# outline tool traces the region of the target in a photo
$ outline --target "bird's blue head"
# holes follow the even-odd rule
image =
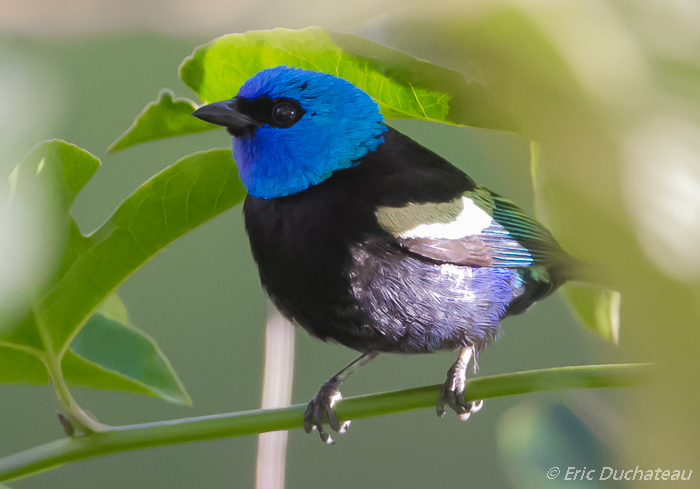
[[[193,115],[209,122],[227,127],[229,133],[233,136],[233,154],[238,166],[241,179],[249,194],[261,198],[271,198],[294,194],[326,179],[335,171],[353,166],[361,157],[377,148],[383,141],[382,133],[387,130],[377,104],[363,91],[346,80],[328,74],[283,66],[263,70],[246,81],[235,98],[201,107]]]

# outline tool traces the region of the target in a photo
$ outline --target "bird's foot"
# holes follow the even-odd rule
[[[321,440],[327,444],[332,444],[335,442],[328,433],[324,430],[323,425],[325,419],[331,428],[340,434],[344,434],[349,426],[351,422],[347,420],[339,422],[333,409],[335,404],[342,399],[342,394],[337,390],[341,383],[353,372],[358,368],[377,356],[377,353],[371,352],[361,355],[337,373],[323,385],[315,397],[308,405],[303,416],[304,420],[303,423],[305,431],[309,434],[312,430],[316,430],[320,433]]]
[[[466,401],[464,394],[466,386],[466,370],[470,361],[474,355],[474,347],[468,347],[463,349],[457,361],[448,369],[447,378],[440,391],[436,410],[439,417],[445,416],[445,403],[459,416],[462,421],[466,421],[472,414],[481,410],[483,406],[483,400],[475,401]]]
[[[466,401],[464,397],[464,390],[460,391],[451,389],[450,382],[446,382],[442,387],[439,396],[438,405],[436,409],[438,416],[443,417],[445,414],[445,403],[459,416],[460,420],[465,421],[469,419],[472,414],[478,412],[483,408],[484,400],[474,401]]]
[[[328,444],[334,444],[334,439],[324,430],[323,423],[325,418],[332,429],[341,434],[345,433],[350,425],[350,420],[339,422],[333,409],[336,403],[342,399],[342,394],[337,389],[340,383],[335,377],[324,384],[314,398],[308,405],[304,413],[304,429],[309,434],[313,429],[318,431],[322,441]]]

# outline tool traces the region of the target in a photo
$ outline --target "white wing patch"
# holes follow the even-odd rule
[[[491,215],[479,207],[468,196],[464,196],[451,202],[444,203],[410,204],[402,208],[386,207],[377,208],[376,215],[379,223],[396,237],[407,238],[458,239],[478,234],[491,225],[492,221]]]

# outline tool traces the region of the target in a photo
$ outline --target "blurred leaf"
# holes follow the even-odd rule
[[[189,403],[189,398],[168,363],[151,338],[129,325],[125,307],[111,292],[134,271],[175,239],[241,201],[245,195],[229,150],[214,150],[186,157],[154,176],[123,202],[108,221],[90,235],[82,235],[68,211],[77,194],[99,166],[99,161],[87,152],[62,141],[50,141],[35,148],[13,173],[15,194],[36,188],[31,183],[38,179],[45,181],[43,187],[62,212],[58,220],[68,241],[54,257],[58,265],[52,268],[53,272],[35,278],[33,302],[17,320],[0,328],[0,382],[36,384],[48,382],[47,368],[56,385],[63,384],[65,378],[70,384],[111,389],[157,396],[171,401]]]
[[[655,77],[659,84],[667,91],[678,95],[682,97],[688,102],[696,102],[700,101],[700,62],[681,59],[674,59],[656,54],[649,56],[650,65],[654,70]]]
[[[43,185],[43,190],[63,212],[67,212],[70,208],[78,193],[96,172],[100,165],[100,161],[88,152],[79,148],[75,145],[59,140],[51,140],[38,144],[12,172],[9,178],[13,199],[22,192],[35,191],[37,182]]]
[[[482,77],[472,73],[467,73],[446,68],[434,63],[411,56],[399,50],[393,49],[353,34],[326,32],[331,40],[347,55],[369,64],[371,68],[387,78],[409,86],[415,86],[447,94],[449,110],[443,122],[479,128],[513,132],[520,132],[520,122],[499,98]],[[382,92],[373,91],[370,85],[366,91],[378,101],[382,100]],[[394,115],[391,110],[383,111],[385,118],[407,118],[400,114]],[[425,119],[419,115],[411,118]]]
[[[21,200],[27,194],[39,193],[54,210],[50,224],[55,225],[54,234],[60,234],[62,239],[54,241],[76,241],[76,237],[82,238],[75,223],[68,212],[77,194],[100,166],[100,162],[92,155],[74,145],[55,140],[42,143],[32,150],[15,169],[10,177],[14,201]],[[40,327],[36,319],[34,305],[28,303],[23,314],[18,314],[15,321],[0,325],[0,345],[20,347],[28,351],[43,352],[49,331]],[[40,275],[29,278],[34,288],[32,302],[37,302],[42,295],[51,288],[66,267],[66,261],[70,260],[70,246],[56,246],[51,252],[53,265],[49,265]]]
[[[604,465],[604,447],[573,412],[561,404],[543,405],[530,402],[523,402],[510,409],[502,416],[498,428],[498,444],[503,466],[513,487],[518,489],[592,488],[609,487],[607,483],[599,480],[600,470]],[[595,471],[591,475],[593,480],[573,480],[573,473],[566,474],[570,467]]]
[[[148,104],[138,116],[130,128],[108,148],[108,152],[112,153],[143,142],[185,134],[207,131],[217,127],[207,123],[190,115],[197,107],[193,101],[185,98],[175,98],[172,92],[167,89],[162,89],[159,94],[157,100]]]
[[[568,283],[560,288],[562,295],[566,298],[572,312],[584,326],[605,339],[613,341],[616,345],[619,343],[620,311],[621,294],[616,291],[592,284],[574,283]]]
[[[619,345],[620,311],[621,293],[592,283],[570,282],[562,286],[559,291],[567,300],[568,305],[573,314],[582,325],[603,338],[611,341],[615,344]],[[540,144],[531,141],[530,148],[530,170],[537,211],[542,214],[541,203],[542,194],[538,186],[538,168],[540,160]]]

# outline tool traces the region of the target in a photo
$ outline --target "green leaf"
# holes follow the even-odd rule
[[[162,89],[159,94],[157,100],[148,104],[138,116],[130,128],[108,148],[108,152],[112,153],[143,142],[185,134],[201,132],[216,129],[214,125],[206,123],[190,115],[198,106],[192,101],[185,98],[175,98],[172,92],[167,89]]]
[[[594,284],[568,283],[560,288],[561,293],[567,298],[570,308],[581,324],[600,336],[617,344],[619,343],[621,293]]]
[[[99,166],[99,161],[87,152],[62,141],[53,141],[37,146],[13,172],[14,199],[37,190],[36,181],[41,181],[43,190],[59,210],[54,219],[62,229],[65,245],[57,247],[52,256],[56,264],[33,278],[31,300],[25,311],[0,325],[0,383],[46,384],[50,375],[63,404],[71,404],[67,384],[110,389],[156,396],[175,402],[189,403],[189,398],[166,360],[151,338],[129,324],[126,310],[116,296],[110,295],[128,276],[175,239],[241,201],[245,195],[229,150],[214,150],[189,156],[151,178],[132,194],[98,230],[86,236],[81,233],[68,211],[75,197]]]
[[[324,72],[344,78],[368,93],[378,102],[386,118],[412,118],[510,130],[514,128],[513,120],[497,119],[481,106],[472,112],[463,111],[466,100],[475,101],[486,97],[500,115],[503,109],[488,96],[483,84],[467,81],[463,74],[434,65],[353,35],[329,33],[319,27],[300,30],[277,29],[269,31],[251,31],[244,34],[234,34],[223,36],[197,49],[180,66],[180,75],[183,81],[198,94],[203,101],[210,102],[232,98],[246,80],[263,69],[283,65]],[[452,99],[459,95],[458,104]]]
[[[229,150],[211,150],[186,157],[154,176],[123,202],[111,217],[95,232],[71,242],[67,253],[72,259],[65,272],[38,304],[38,309],[44,321],[51,324],[54,343],[65,347],[77,333],[76,327],[86,320],[105,297],[147,261],[177,238],[243,200],[245,193]]]
[[[104,317],[121,323],[126,325],[131,324],[126,307],[117,295],[118,294],[110,294],[99,306],[96,312],[100,313]]]
[[[518,122],[479,80],[467,79],[462,73],[435,65],[354,35],[328,32],[317,27],[299,30],[278,29],[227,35],[216,39],[196,49],[180,66],[180,75],[183,81],[198,94],[201,100],[210,102],[228,99],[236,95],[244,82],[262,69],[283,65],[329,73],[346,79],[365,91],[376,100],[386,118],[413,118],[507,131],[518,131]],[[124,136],[110,147],[111,152],[139,142],[203,130],[200,122],[188,124],[182,121],[189,108],[182,104],[177,113],[171,114],[164,110],[153,110],[160,102],[148,106]],[[139,127],[149,115],[149,127]]]
[[[47,384],[49,380],[47,368],[41,356],[32,351],[24,350],[17,345],[5,346],[5,343],[0,343],[0,383],[7,384],[41,385]]]
[[[423,118],[444,121],[449,110],[447,94],[412,85],[406,80],[393,80],[383,75],[366,60],[347,55],[333,43],[325,31],[316,27],[299,31],[280,29],[269,31],[253,31],[243,34],[234,34],[221,37],[198,49],[181,65],[180,74],[183,81],[199,95],[202,100],[209,102],[231,98],[235,96],[242,84],[254,74],[266,68],[284,65],[324,72],[345,78],[376,97],[383,112],[394,117]]]
[[[175,403],[192,404],[190,399],[169,363],[152,338],[129,324],[106,317],[110,310],[94,313],[80,332],[64,355],[60,367],[69,386],[114,390],[158,397]],[[47,384],[49,380],[46,366],[40,355],[9,347],[0,347],[0,383],[39,385]],[[125,310],[116,295],[112,295],[105,303],[108,308],[118,304]]]
[[[103,310],[93,315],[72,342],[69,350],[63,360],[62,368],[69,385],[102,389],[108,389],[154,396],[176,403],[191,404],[191,400],[167,359],[151,337],[127,323],[108,317],[110,310]],[[112,294],[106,303],[118,304],[125,313],[123,306],[116,296]]]

